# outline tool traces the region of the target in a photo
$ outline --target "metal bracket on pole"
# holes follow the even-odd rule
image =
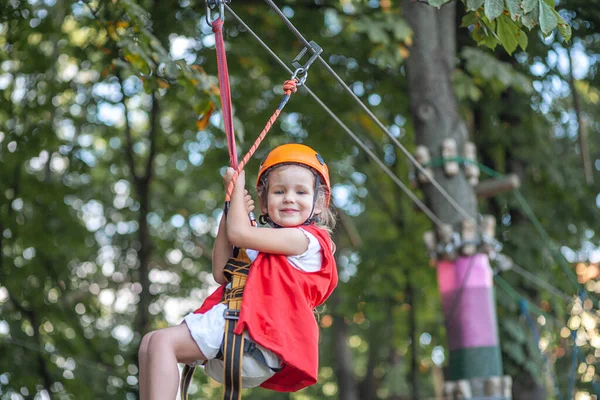
[[[443,140],[442,145],[442,156],[444,164],[443,167],[445,172],[447,176],[456,176],[459,171],[459,164],[457,160],[458,153],[456,141],[452,138],[448,138]]]
[[[496,219],[490,215],[485,215],[480,217],[479,221],[469,220],[462,221],[460,228],[460,232],[456,232],[451,225],[444,225],[442,229],[438,229],[436,232],[430,231],[425,232],[423,237],[430,260],[432,264],[441,259],[450,260],[455,260],[459,255],[470,256],[476,253],[485,253],[493,260],[502,249],[502,245],[495,237]]]
[[[433,177],[433,173],[432,168],[428,165],[431,160],[429,149],[425,146],[417,146],[415,156],[417,160],[423,167],[423,173],[420,169],[417,173],[419,183],[428,183]]]
[[[473,186],[477,185],[479,183],[480,169],[476,161],[476,145],[472,142],[467,142],[464,147],[464,151],[465,165],[464,164],[465,175],[468,179],[470,184]]]

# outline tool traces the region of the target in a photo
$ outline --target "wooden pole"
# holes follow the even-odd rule
[[[509,174],[504,177],[494,179],[490,179],[480,182],[475,188],[475,192],[478,198],[486,198],[495,196],[499,193],[516,189],[520,187],[520,178],[515,174]]]

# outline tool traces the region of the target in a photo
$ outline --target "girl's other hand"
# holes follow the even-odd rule
[[[235,170],[231,167],[227,167],[227,168],[223,177],[224,181],[224,186],[225,190],[227,190],[230,182],[232,179],[235,172]]]
[[[254,201],[250,194],[249,194],[247,190],[245,190],[244,189],[246,210],[248,214],[252,212],[253,211],[255,207],[254,205]]]

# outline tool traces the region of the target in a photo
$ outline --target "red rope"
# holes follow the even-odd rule
[[[280,114],[281,110],[291,95],[297,91],[297,80],[288,80],[283,84],[285,98],[281,105],[276,109],[259,135],[242,160],[237,167],[227,189],[225,200],[226,202],[230,201],[235,183],[240,173],[249,160],[256,151],[266,135],[270,130]]]
[[[225,199],[227,203],[230,201],[235,183],[241,171],[255,152],[262,141],[273,125],[292,93],[297,92],[297,79],[288,80],[284,84],[284,99],[271,117],[262,131],[240,163],[238,163],[236,144],[235,140],[233,118],[229,78],[222,27],[223,29],[224,19],[218,18],[212,22],[212,29],[215,35],[216,52],[218,68],[218,74],[220,89],[220,95],[222,106],[222,111],[227,140],[231,166],[235,171],[227,190]]]
[[[229,78],[226,55],[222,28],[224,22],[221,18],[217,18],[212,24],[212,29],[215,34],[216,52],[218,68],[218,74],[220,89],[220,93],[225,130],[226,134],[230,159],[230,164],[232,168],[237,168],[238,162],[234,131],[233,117],[230,90]]]

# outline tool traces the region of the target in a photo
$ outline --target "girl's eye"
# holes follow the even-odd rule
[[[283,194],[283,191],[281,190],[276,190],[275,189],[274,194]]]
[[[307,193],[304,191],[298,191],[297,194],[299,195],[303,195]]]

